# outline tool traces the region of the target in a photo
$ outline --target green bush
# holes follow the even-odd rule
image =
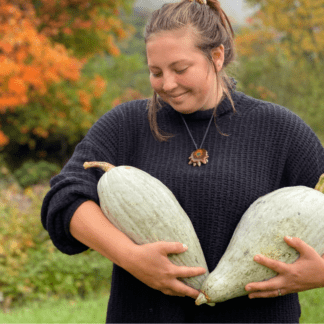
[[[60,168],[58,165],[42,160],[44,161],[35,162],[31,160],[24,162],[22,166],[13,173],[14,176],[22,187],[25,188],[38,183],[48,181],[51,177],[60,172]]]
[[[23,190],[14,185],[9,188],[0,192],[0,215],[1,219],[0,234],[0,293],[4,298],[4,306],[13,303],[19,305],[31,300],[41,300],[53,295],[64,297],[84,296],[102,289],[109,289],[112,263],[95,251],[89,250],[83,253],[72,256],[65,255],[55,248],[40,221],[40,210],[43,197],[49,188],[39,185]]]
[[[298,115],[310,126],[324,144],[324,130],[323,126],[324,114],[324,102],[322,99],[324,95],[324,90],[323,86],[324,78],[323,70],[324,66],[323,62],[314,63],[306,62],[302,65],[298,62],[291,61],[283,56],[268,53],[258,57],[244,57],[240,58],[238,66],[235,72],[235,76],[238,81],[238,90],[256,98],[276,103],[286,107]]]

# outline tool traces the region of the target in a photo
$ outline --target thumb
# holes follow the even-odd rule
[[[160,242],[161,247],[164,253],[169,254],[179,254],[184,252],[188,249],[187,245],[183,244],[179,242]]]
[[[314,253],[317,254],[316,250],[312,247],[302,240],[300,238],[296,237],[285,236],[284,239],[287,244],[292,247],[300,253],[300,256],[314,254]]]

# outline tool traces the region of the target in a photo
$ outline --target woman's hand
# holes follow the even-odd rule
[[[194,267],[176,266],[167,258],[168,254],[177,254],[185,252],[188,249],[180,243],[158,242],[149,244],[137,245],[125,234],[116,228],[107,218],[103,213],[99,205],[92,201],[86,201],[77,209],[72,218],[70,224],[70,229],[72,236],[87,246],[95,250],[110,260],[117,265],[123,268],[145,284],[168,295],[181,296],[188,296],[195,299],[200,295],[198,291],[186,285],[177,279],[183,277],[191,277],[203,274],[207,271],[201,267]]]
[[[178,296],[188,296],[196,299],[200,292],[188,286],[176,278],[191,277],[204,274],[206,269],[199,267],[175,266],[168,258],[168,254],[178,254],[186,251],[187,247],[180,243],[176,242],[156,242],[151,244],[138,245],[132,254],[127,258],[127,262],[123,267],[135,277],[150,287],[159,290],[167,295]]]
[[[287,244],[297,250],[300,254],[300,256],[294,263],[290,264],[270,259],[262,255],[256,255],[253,260],[279,273],[276,277],[262,282],[249,283],[245,288],[249,293],[249,298],[258,298],[279,297],[279,288],[282,295],[299,292],[315,288],[324,287],[324,259],[310,246],[300,239],[298,238],[285,237],[284,239]]]

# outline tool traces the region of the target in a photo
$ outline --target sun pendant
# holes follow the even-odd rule
[[[200,167],[202,163],[205,164],[209,163],[208,162],[208,158],[209,156],[207,150],[203,149],[199,149],[195,151],[194,151],[189,158],[189,160],[190,160],[188,164],[193,164],[193,166],[197,166],[198,165]]]

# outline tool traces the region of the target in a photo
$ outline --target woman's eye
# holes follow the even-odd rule
[[[188,68],[185,69],[181,71],[175,71],[180,74],[184,73],[187,69]]]
[[[183,74],[187,69],[187,68],[181,71],[174,71],[178,74]],[[157,77],[161,76],[161,73],[157,74],[151,74],[155,77]]]

